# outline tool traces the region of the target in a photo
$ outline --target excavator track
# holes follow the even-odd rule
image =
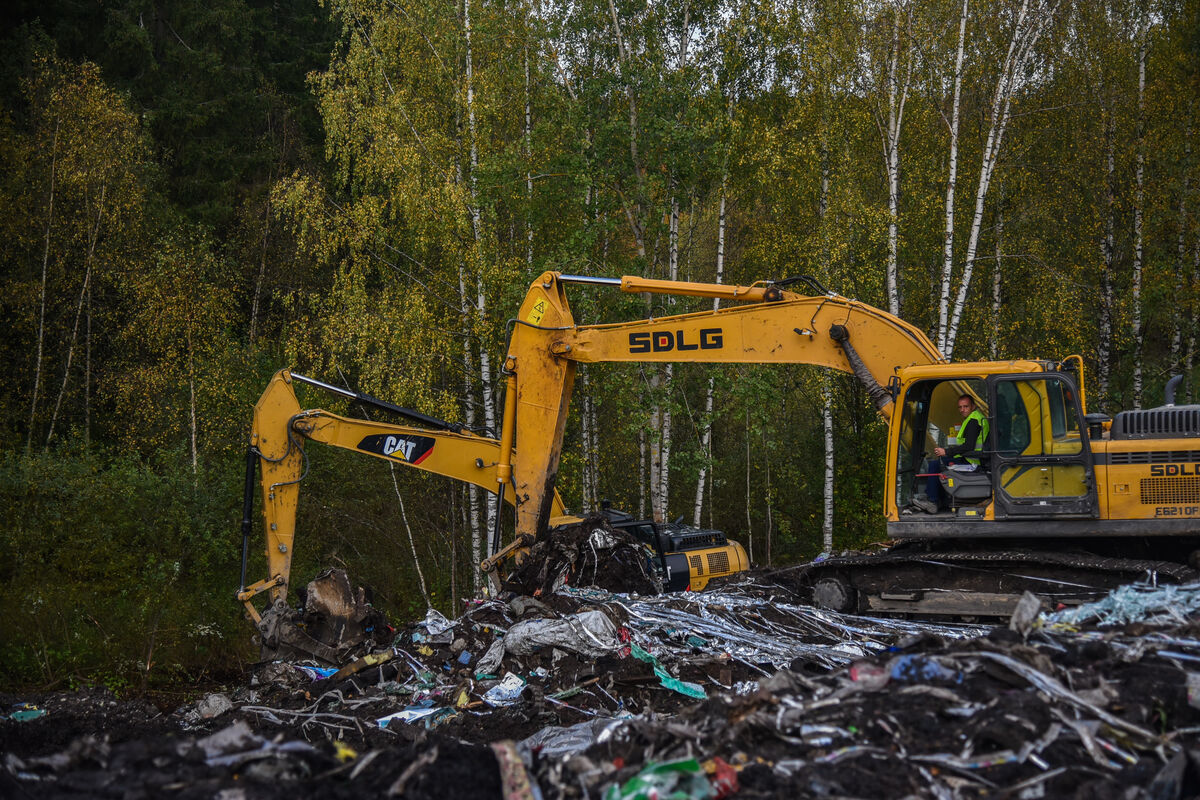
[[[1004,618],[1010,615],[1026,590],[1042,598],[1052,608],[1077,605],[1099,599],[1115,587],[1136,582],[1177,584],[1200,580],[1200,572],[1175,561],[1118,558],[1088,553],[1029,549],[1007,549],[1003,550],[889,551],[881,554],[838,557],[784,571],[778,581],[807,602],[839,612],[970,618]]]

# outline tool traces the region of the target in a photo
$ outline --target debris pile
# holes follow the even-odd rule
[[[614,529],[602,515],[594,514],[575,524],[555,529],[554,536],[544,538],[534,544],[528,556],[505,582],[503,588],[507,591],[534,597],[548,596],[565,586],[593,586],[614,592],[645,595],[661,593],[663,587],[660,576],[652,572],[648,565],[649,548],[625,530]]]
[[[163,713],[144,703],[119,703],[101,694],[0,698],[1,795],[57,796],[304,797],[526,797],[536,787],[545,798],[760,797],[1182,797],[1200,793],[1200,628],[1191,609],[1200,606],[1200,585],[1159,590],[1128,588],[1070,614],[1039,614],[1034,602],[1008,628],[843,615],[790,602],[750,577],[711,593],[638,597],[565,583],[556,591],[475,602],[453,621],[434,611],[398,632],[391,644],[334,669],[302,660],[261,664],[247,685]]]

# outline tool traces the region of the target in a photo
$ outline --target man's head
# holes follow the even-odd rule
[[[964,418],[968,416],[977,408],[973,397],[968,394],[962,394],[958,400],[958,408],[961,414]]]

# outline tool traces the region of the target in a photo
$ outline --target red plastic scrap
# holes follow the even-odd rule
[[[715,757],[703,763],[704,768],[714,792],[714,797],[718,800],[734,795],[739,791],[738,774],[737,769],[721,758]]]

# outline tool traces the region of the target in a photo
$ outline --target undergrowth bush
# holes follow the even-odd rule
[[[212,480],[202,471],[195,475],[186,461],[177,467],[150,467],[132,455],[94,450],[40,454],[0,453],[0,600],[6,612],[0,616],[0,683],[9,688],[21,686],[55,687],[79,683],[102,683],[117,690],[206,677],[232,668],[246,659],[249,637],[232,596],[238,578],[237,489],[228,479]],[[215,474],[237,475],[232,466]]]

